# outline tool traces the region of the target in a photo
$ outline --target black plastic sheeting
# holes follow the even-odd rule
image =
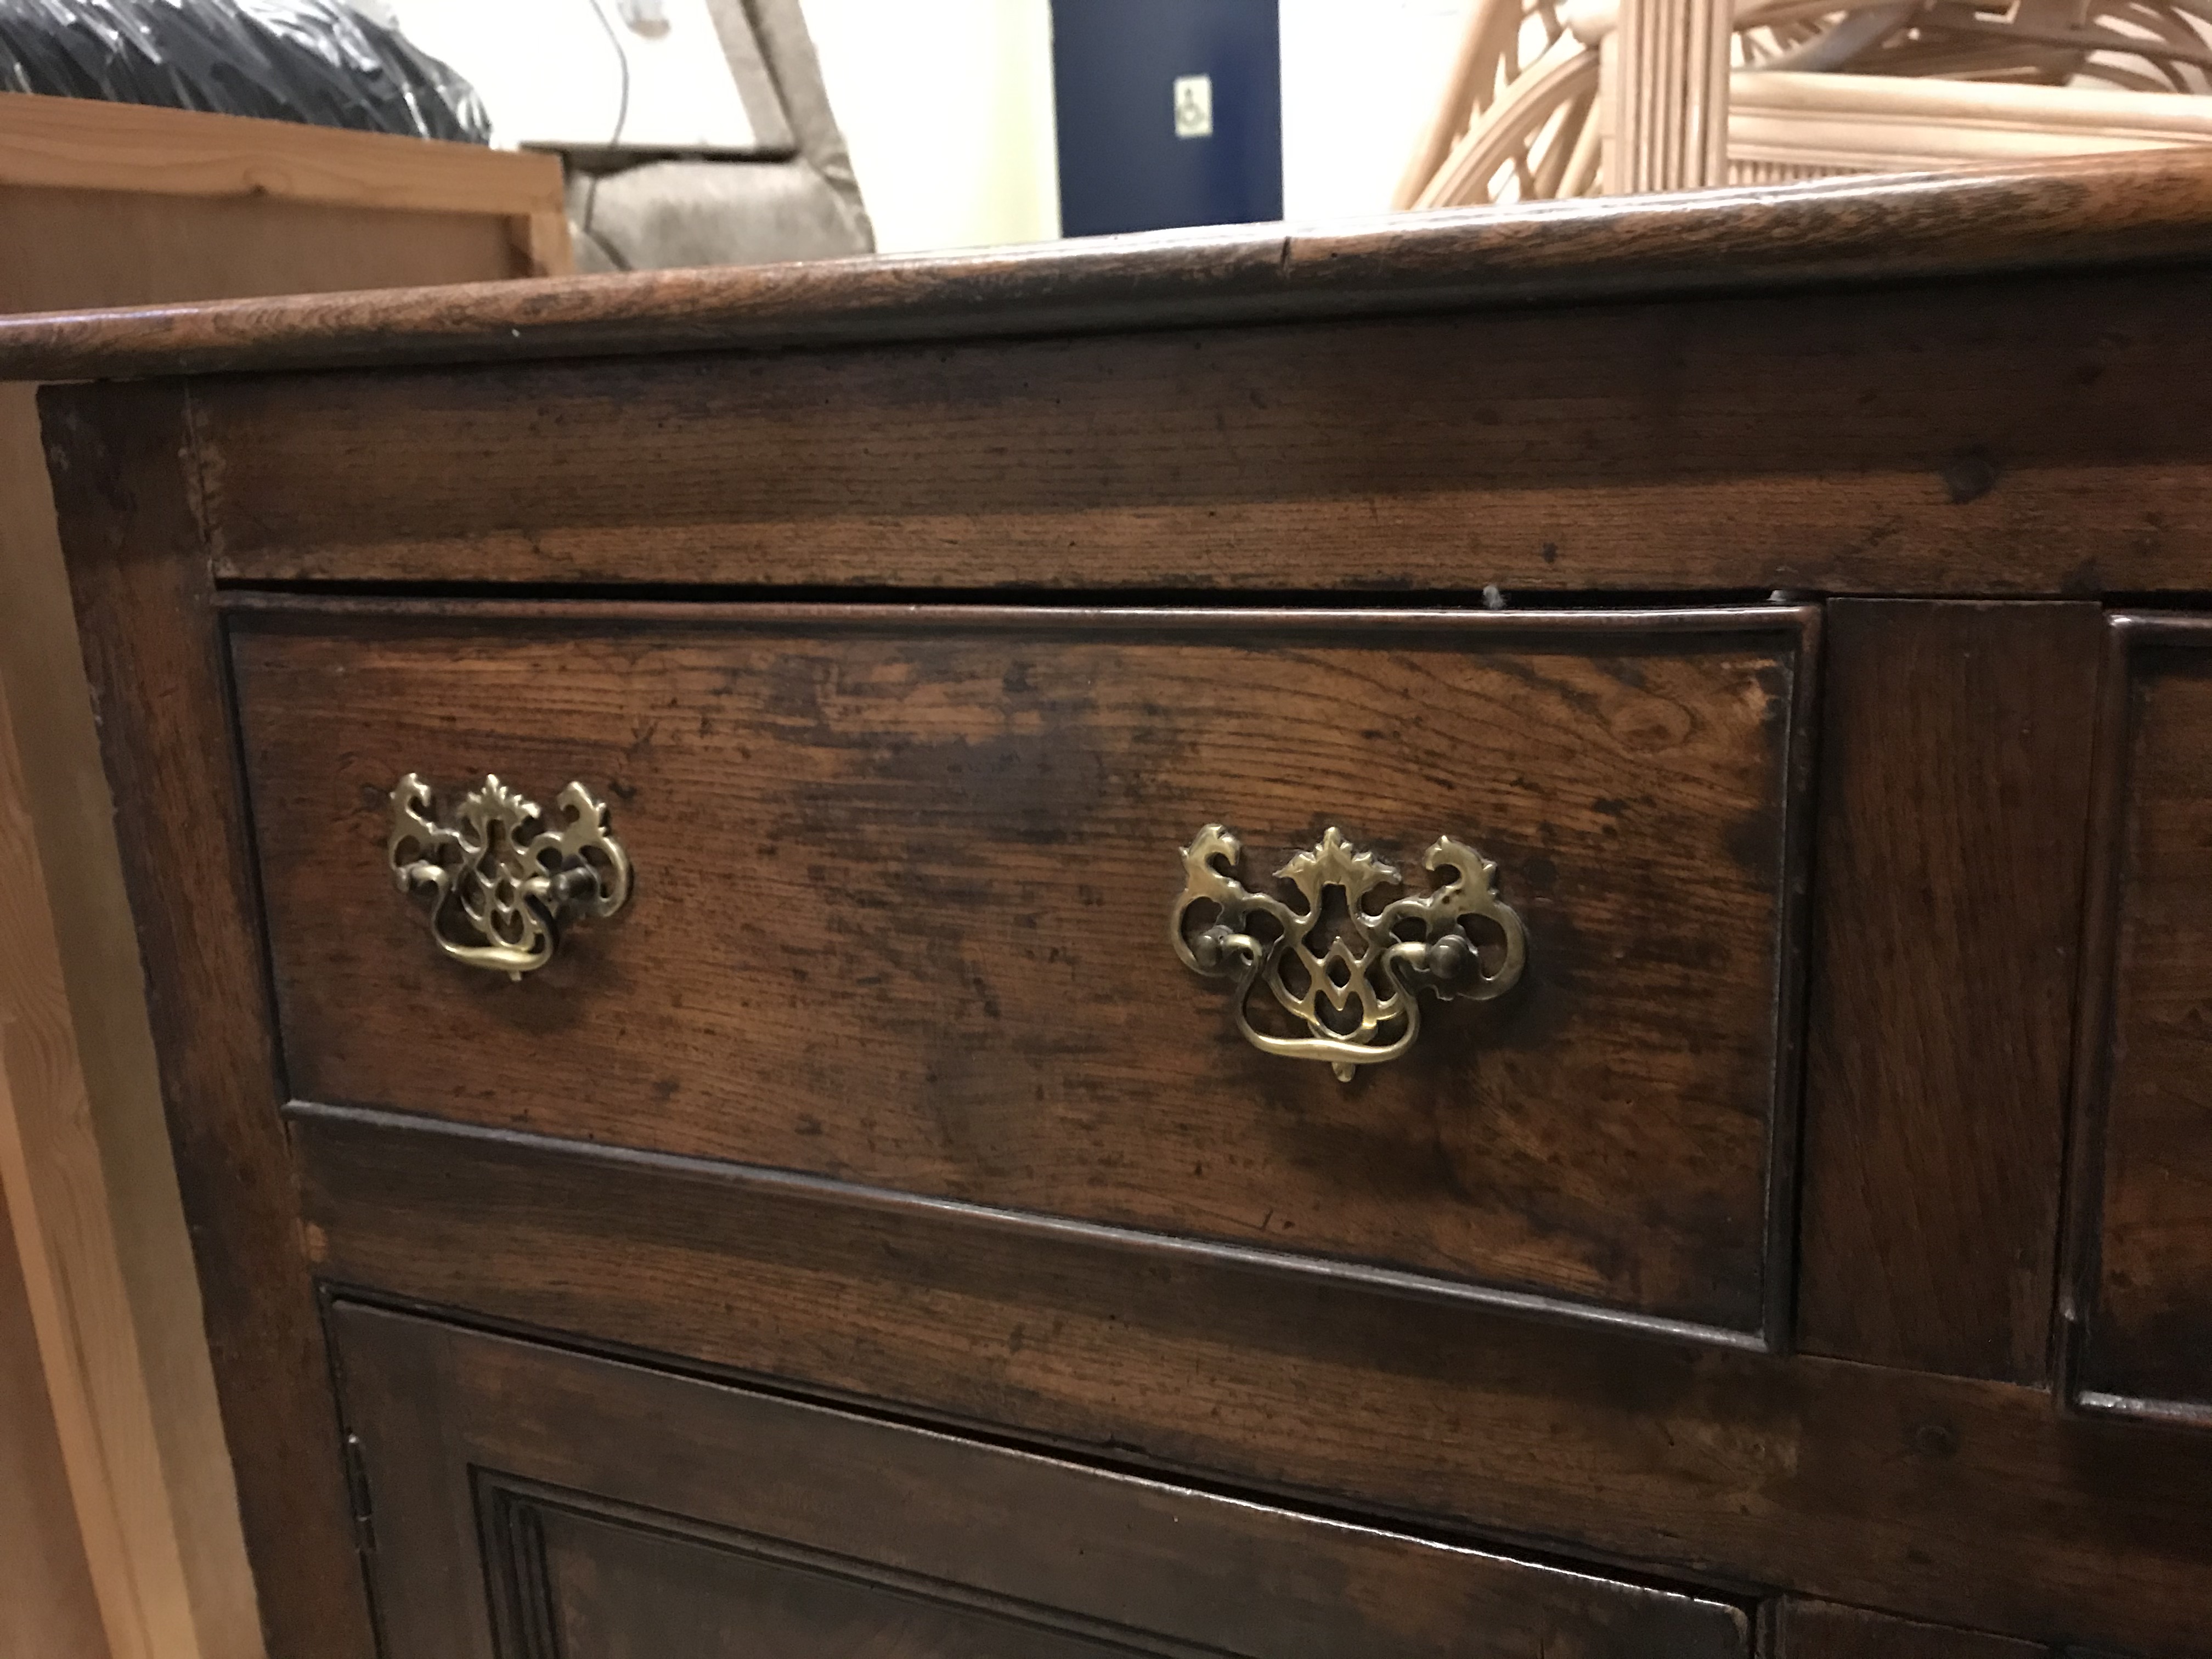
[[[489,143],[490,122],[474,89],[456,71],[412,46],[397,31],[358,13],[341,0],[0,0],[0,90],[182,108],[437,139]]]

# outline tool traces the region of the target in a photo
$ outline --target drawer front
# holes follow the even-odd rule
[[[360,1453],[374,1538],[373,1578],[387,1652],[413,1659],[618,1659],[627,1656],[849,1655],[1034,1659],[1138,1654],[1454,1656],[1455,1659],[1719,1659],[1748,1651],[1744,1613],[1723,1603],[1210,1496],[342,1302],[331,1312],[348,1430]]]
[[[482,607],[461,616],[253,613],[234,619],[234,654],[288,1073],[295,1096],[744,1164],[1376,1275],[1401,1289],[1559,1297],[1752,1338],[1765,1329],[1790,1131],[1783,1113],[1808,616],[1777,610],[1651,617],[706,610]],[[1418,993],[1419,1034],[1399,1058],[1345,1069],[1257,1048],[1236,1019],[1237,983],[1180,960],[1169,924],[1191,876],[1182,853],[1211,824],[1242,837],[1237,880],[1342,939],[1340,888],[1308,897],[1273,872],[1339,830],[1372,908],[1450,879],[1422,866],[1441,836],[1478,850],[1510,916],[1474,919],[1489,970],[1503,969],[1509,927],[1526,939],[1518,982],[1493,999]],[[635,876],[622,912],[568,928],[550,962],[515,981],[441,956],[426,901],[398,892],[386,866],[390,793],[408,773],[435,785],[434,813],[489,773],[543,800],[575,780],[602,802]],[[1242,1000],[1255,1032],[1309,1041],[1261,988]],[[1183,918],[1187,948],[1219,908],[1207,901]]]
[[[2093,963],[2081,1133],[2087,1166],[2076,1183],[2084,1200],[2075,1226],[2082,1328],[2073,1377],[2079,1401],[2091,1407],[2212,1426],[2212,618],[2116,617],[2104,756],[2104,915],[2092,933],[2104,960]]]

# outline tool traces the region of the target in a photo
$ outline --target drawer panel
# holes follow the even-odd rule
[[[342,1302],[331,1314],[348,1429],[359,1448],[375,1540],[372,1574],[388,1652],[414,1659],[576,1659],[893,1654],[920,1659],[1101,1659],[1114,1654],[1455,1656],[1455,1659],[1720,1659],[1748,1652],[1747,1620],[1732,1605],[1180,1489]]]
[[[294,1094],[764,1167],[1008,1211],[1159,1233],[1459,1292],[1557,1297],[1747,1336],[1765,1330],[1786,1154],[1795,827],[1810,617],[1783,609],[1661,616],[907,611],[477,606],[453,613],[255,613],[233,619],[235,669],[288,1071]],[[1364,902],[1431,888],[1423,853],[1446,835],[1479,848],[1528,939],[1521,982],[1494,1000],[1421,999],[1420,1032],[1407,1054],[1340,1081],[1328,1065],[1258,1052],[1231,1018],[1231,988],[1179,962],[1168,927],[1194,836],[1218,823],[1243,837],[1243,882],[1297,900],[1271,872],[1334,829],[1404,874]],[[551,963],[517,982],[446,959],[385,868],[389,793],[409,772],[437,784],[441,805],[489,772],[544,800],[573,778],[602,799],[636,873],[624,912],[568,930]]]
[[[2106,915],[2096,941],[2104,956],[2102,983],[2093,987],[2082,1143],[2090,1158],[2075,1239],[2086,1324],[2079,1337],[2074,1383],[2083,1405],[2212,1426],[2212,618],[2117,617],[2106,747]]]

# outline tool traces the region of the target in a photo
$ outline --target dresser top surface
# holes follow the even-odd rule
[[[64,380],[633,355],[1255,322],[2003,273],[2212,257],[2212,155],[2172,149],[1950,173],[1874,176],[1686,194],[1551,202],[1304,228],[1270,224],[1079,240],[959,254],[635,273],[0,317],[0,380]]]

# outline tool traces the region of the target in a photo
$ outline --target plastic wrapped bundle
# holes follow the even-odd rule
[[[473,88],[449,67],[416,50],[392,28],[362,15],[340,0],[0,0],[0,90],[159,106],[446,140],[488,143],[490,123]]]

